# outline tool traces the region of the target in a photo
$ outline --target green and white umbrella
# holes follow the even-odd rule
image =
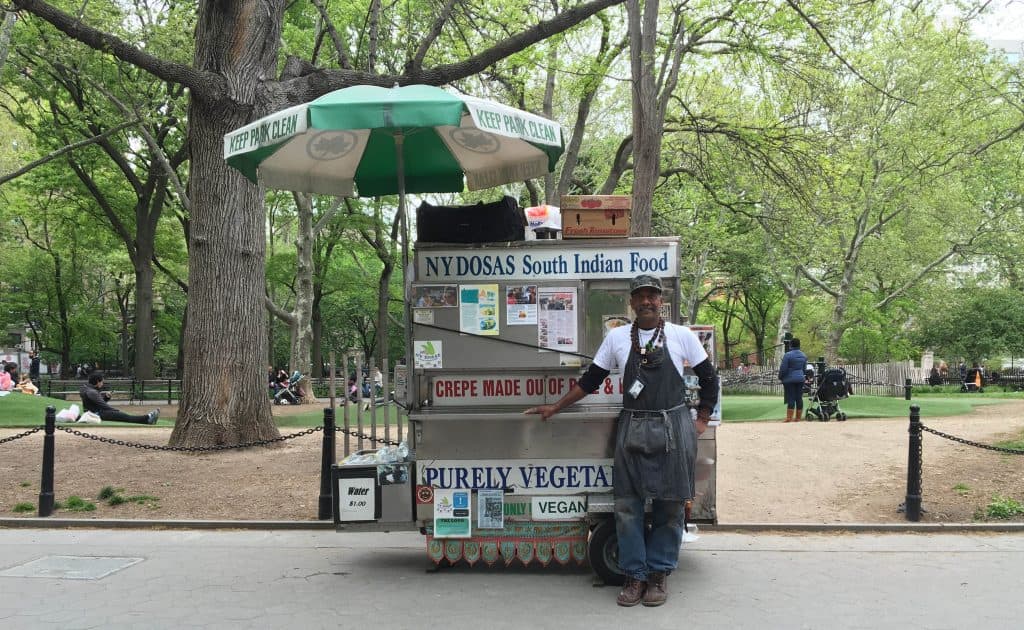
[[[225,160],[252,181],[277,189],[345,196],[357,196],[478,190],[541,176],[552,171],[564,148],[560,126],[548,119],[493,102],[421,84],[402,87],[357,86],[333,91],[313,101],[272,114],[227,134],[224,139]]]

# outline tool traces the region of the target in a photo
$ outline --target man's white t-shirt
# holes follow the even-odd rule
[[[665,345],[673,364],[682,377],[684,372],[684,361],[691,367],[696,366],[708,358],[707,353],[697,336],[687,327],[665,322]],[[622,370],[627,363],[632,345],[631,334],[631,326],[620,326],[611,330],[594,356],[593,363],[603,369],[611,371]],[[645,345],[655,333],[656,329],[646,330],[640,329],[637,334],[641,346]]]

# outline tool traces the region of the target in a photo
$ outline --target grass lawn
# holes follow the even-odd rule
[[[0,397],[0,427],[20,427],[31,428],[45,424],[45,411],[48,406],[54,406],[57,411],[69,407],[73,404],[77,404],[80,411],[82,406],[80,401],[64,400],[39,396],[33,396],[17,393],[12,393],[8,396]],[[122,409],[127,413],[137,415],[142,415],[149,411],[149,407],[136,406]],[[175,418],[165,418],[161,417],[158,421],[156,426],[172,426]],[[150,426],[131,423],[115,422],[109,422],[110,426],[127,427]],[[96,425],[81,425],[87,427]]]
[[[69,407],[74,401],[12,393],[0,398],[0,428],[31,428],[45,424],[45,407],[52,405],[58,410]],[[327,404],[306,405],[305,410],[299,413],[289,415],[275,416],[276,424],[282,428],[304,428],[323,425],[323,411]],[[382,428],[386,419],[395,427],[399,412],[403,413],[397,406],[392,405],[377,410],[377,425]],[[151,407],[135,405],[123,408],[127,414],[145,414]],[[149,426],[120,422],[103,422],[104,425],[123,427],[134,427]],[[156,426],[173,426],[174,417],[161,417]],[[343,409],[339,407],[336,411],[336,425],[341,426],[343,422]],[[365,430],[370,426],[370,412],[364,412],[362,417]],[[351,425],[356,423],[355,406],[349,406]],[[82,425],[88,428],[96,425]]]
[[[971,413],[975,406],[1000,403],[1012,399],[1024,399],[1021,393],[986,392],[985,394],[921,395],[910,401],[898,398],[855,395],[840,402],[841,409],[851,418],[869,418],[908,417],[910,404],[920,405],[923,418]],[[13,393],[0,398],[0,427],[29,428],[44,424],[46,406],[53,405],[59,410],[70,405],[70,401]],[[785,408],[780,396],[726,395],[723,401],[724,420],[731,422],[741,422],[779,420],[785,417]],[[308,405],[307,410],[291,415],[274,417],[280,428],[304,428],[322,425],[324,404]],[[399,414],[406,415],[398,407],[391,405],[385,408],[378,408],[377,425],[382,428],[386,417],[394,427]],[[336,411],[336,425],[341,426],[343,422],[343,409],[339,407]],[[174,418],[161,418],[157,426],[171,426]],[[126,410],[130,413],[145,413],[146,407],[136,406]],[[366,411],[363,415],[363,429],[369,429],[370,415]],[[111,426],[134,427],[146,425],[110,422]],[[355,406],[350,406],[350,423],[355,424]]]
[[[975,406],[994,404],[1007,401],[1010,397],[1002,396],[994,396],[990,397],[986,394],[962,394],[954,396],[922,396],[908,402],[902,398],[867,396],[854,395],[839,402],[840,409],[850,418],[880,418],[899,417],[908,418],[910,404],[920,405],[922,418],[965,414],[971,412]],[[723,416],[725,421],[739,422],[777,420],[785,418],[785,407],[781,396],[727,396],[723,400]],[[805,397],[805,410],[809,403]]]

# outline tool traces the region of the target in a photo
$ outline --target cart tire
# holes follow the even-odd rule
[[[837,420],[842,421],[846,421],[847,419],[847,415],[842,412],[837,416]]]
[[[624,583],[625,577],[618,565],[618,548],[615,522],[613,516],[599,521],[591,531],[587,550],[589,562],[595,574],[599,577],[608,585],[619,586]]]

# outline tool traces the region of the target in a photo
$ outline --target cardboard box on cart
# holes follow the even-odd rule
[[[561,197],[562,229],[562,238],[592,238],[629,237],[632,196],[627,195],[570,195]]]

